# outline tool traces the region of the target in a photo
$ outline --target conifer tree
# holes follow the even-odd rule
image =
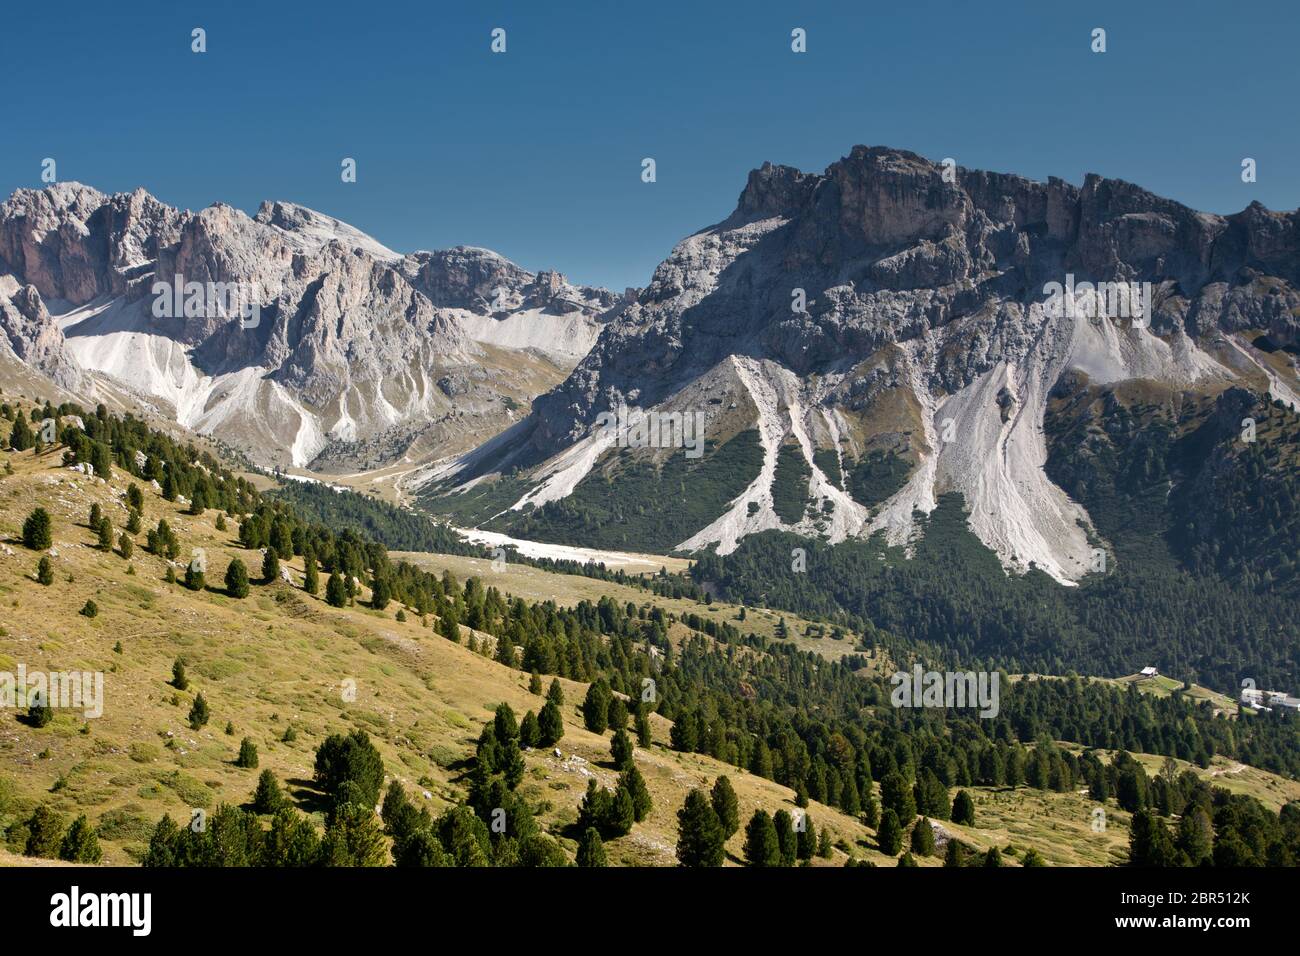
[[[902,830],[898,817],[894,810],[887,808],[882,811],[880,825],[877,835],[878,846],[881,852],[889,856],[895,856],[901,848]]]
[[[99,863],[102,858],[102,852],[98,842],[96,829],[90,824],[86,815],[82,814],[76,818],[61,842],[58,856],[62,860],[76,863],[89,864]]]
[[[649,748],[652,743],[652,730],[648,710],[642,702],[635,711],[635,727],[638,745],[643,749]]]
[[[928,856],[933,855],[935,848],[933,829],[928,818],[923,816],[913,825],[910,838],[910,851],[919,856]]]
[[[728,777],[723,775],[716,779],[710,795],[712,807],[717,815],[724,834],[724,839],[729,839],[739,828],[739,805],[736,793]]]
[[[529,693],[540,697],[543,693],[542,681],[539,673],[535,670],[530,674],[529,687]]]
[[[564,694],[558,678],[553,679],[547,691],[547,701],[554,704],[557,708],[564,706]]]
[[[975,823],[975,816],[974,803],[969,793],[964,790],[959,790],[953,801],[952,814],[953,822],[973,827]]]
[[[119,535],[118,544],[118,548],[122,558],[129,561],[133,555],[134,547],[134,541],[128,533],[124,532]]]
[[[590,685],[582,706],[585,728],[594,733],[603,734],[608,725],[608,713],[611,694],[608,685],[603,678]]]
[[[820,858],[827,859],[831,859],[833,847],[830,832],[827,828],[823,827],[820,832],[819,836],[817,853]]]
[[[961,841],[955,838],[948,839],[943,866],[957,868],[967,866],[967,856],[965,848]]]
[[[239,558],[233,558],[230,563],[225,574],[225,584],[227,593],[232,597],[242,599],[248,596],[250,589],[247,569]]]
[[[529,709],[520,724],[520,744],[525,747],[534,748],[541,745],[541,731],[539,722],[535,713]]]
[[[633,765],[633,746],[630,739],[625,730],[620,729],[615,732],[611,740],[611,754],[615,768],[621,772]]]
[[[690,791],[682,807],[678,812],[678,837],[676,853],[680,864],[685,867],[717,867],[723,864],[725,840],[721,826],[705,792],[697,788]]]
[[[576,862],[578,867],[605,867],[607,863],[605,850],[599,832],[593,827],[588,827],[584,832],[578,848]]]
[[[810,861],[815,854],[817,845],[817,837],[815,828],[812,818],[804,811],[801,820],[801,826],[796,827],[796,854],[798,859],[802,861]]]
[[[210,711],[205,698],[201,692],[196,695],[189,713],[188,720],[192,729],[196,730],[208,723],[210,716]]]
[[[263,555],[262,574],[262,580],[264,584],[273,584],[279,579],[280,571],[279,557],[275,547],[268,547]]]
[[[304,573],[303,589],[307,594],[315,595],[319,589],[319,572],[316,557],[314,550],[309,547],[303,551]]]
[[[179,690],[187,690],[189,686],[185,665],[183,659],[178,657],[174,660],[172,671],[172,686]]]
[[[777,835],[782,866],[793,866],[797,859],[797,846],[792,817],[788,811],[780,809],[773,816],[773,822]]]
[[[995,847],[991,847],[984,856],[982,865],[985,867],[1002,867],[1001,853]]]
[[[340,574],[336,570],[331,572],[326,584],[326,600],[329,605],[338,608],[345,607],[348,599],[346,587]]]
[[[52,543],[51,519],[49,513],[43,508],[38,507],[29,514],[23,523],[22,536],[24,546],[32,550],[44,551],[50,548]]]
[[[560,709],[554,700],[548,699],[541,711],[538,718],[539,736],[539,745],[545,747],[552,747],[562,739],[564,734],[563,720]]]
[[[273,814],[278,812],[285,801],[275,776],[271,770],[267,769],[261,772],[256,788],[251,801],[254,811],[259,814]]]
[[[25,856],[55,858],[63,842],[64,824],[62,816],[44,804],[37,806],[27,823],[27,839],[24,852]]]
[[[760,809],[755,812],[746,826],[743,854],[747,866],[762,868],[776,867],[781,865],[781,858],[779,840],[773,820],[764,810]]]
[[[620,775],[620,788],[626,789],[632,799],[635,821],[640,822],[646,817],[652,808],[652,799],[643,777],[635,766],[631,766]]]
[[[51,563],[48,556],[43,555],[38,562],[37,572],[36,576],[39,583],[45,586],[51,585],[54,580],[54,575]]]
[[[257,747],[250,738],[244,737],[241,741],[239,752],[234,765],[243,769],[254,769],[258,767],[259,761]]]

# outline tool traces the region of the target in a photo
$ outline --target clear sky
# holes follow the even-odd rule
[[[143,186],[166,203],[196,209],[221,200],[252,212],[264,198],[294,201],[344,219],[398,251],[466,244],[490,247],[531,269],[557,268],[574,280],[616,288],[644,284],[675,241],[728,215],[750,169],[768,160],[818,171],[859,143],[900,147],[967,166],[1080,182],[1086,171],[1126,179],[1200,209],[1230,214],[1255,199],[1280,210],[1300,206],[1300,5],[1293,2],[998,2],[787,0],[424,2],[71,0],[59,4],[9,3],[4,10],[0,71],[6,96],[0,135],[0,191],[40,185],[41,159],[56,158],[58,175],[113,192]],[[340,182],[342,158],[357,159],[358,182]],[[794,27],[807,30],[807,54],[790,52]],[[191,53],[192,28],[206,29],[208,52]],[[1241,182],[1242,158],[1258,161],[1258,182]],[[1107,30],[1107,53],[1089,50],[1094,27]],[[494,27],[506,29],[506,53],[489,51]],[[641,182],[642,158],[657,162],[657,183]]]

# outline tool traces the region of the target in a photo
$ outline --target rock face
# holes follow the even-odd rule
[[[778,526],[838,538],[881,531],[903,544],[913,531],[913,510],[931,511],[939,493],[964,493],[974,529],[1014,569],[1035,565],[1066,582],[1088,569],[1087,516],[1043,476],[1042,416],[1049,393],[1066,369],[1079,369],[1096,382],[1146,378],[1215,391],[1246,377],[1289,403],[1298,393],[1294,372],[1262,367],[1244,335],[1265,333],[1275,347],[1296,346],[1300,329],[1300,214],[1272,212],[1256,204],[1228,218],[1196,212],[1127,183],[1088,176],[1082,186],[937,165],[909,152],[859,146],[820,175],[768,164],[752,172],[731,217],[680,242],[639,295],[603,329],[596,344],[561,385],[535,402],[533,414],[511,445],[469,457],[435,478],[461,480],[492,469],[531,468],[533,505],[568,496],[589,470],[612,455],[592,435],[597,416],[624,404],[645,409],[699,405],[718,441],[749,427],[762,435],[765,465],[746,492],[682,545],[730,550],[743,535]],[[864,503],[842,489],[843,476],[870,451],[884,449],[906,457],[911,477],[888,501]],[[811,472],[809,516],[792,525],[772,512],[770,489],[779,449],[796,445]],[[1083,288],[1051,308],[1050,284],[1125,283],[1105,300]],[[1149,311],[1141,313],[1140,290],[1149,294]]]
[[[616,297],[602,290],[573,287],[556,273],[530,273],[487,250],[461,249],[402,256],[341,221],[291,203],[265,202],[254,218],[221,203],[195,213],[169,208],[143,191],[109,196],[79,184],[64,183],[41,190],[18,190],[0,209],[0,328],[16,356],[65,385],[94,391],[97,385],[129,390],[201,432],[216,433],[263,465],[306,465],[313,461],[349,469],[385,463],[419,445],[421,455],[459,451],[514,423],[535,395],[558,383],[591,344]],[[191,287],[200,291],[193,307],[189,304]]]

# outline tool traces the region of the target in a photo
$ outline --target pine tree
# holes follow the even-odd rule
[[[638,707],[635,713],[635,727],[638,745],[643,749],[649,748],[652,743],[652,730],[646,705],[642,703]]]
[[[592,684],[589,688],[582,706],[585,728],[594,733],[603,734],[608,727],[608,713],[611,694],[608,685],[604,680],[600,679]]]
[[[194,591],[202,591],[205,586],[205,577],[203,572],[196,563],[192,562],[186,567],[184,578],[184,584],[187,589]]]
[[[98,608],[96,603],[92,599],[88,599],[80,610],[80,614],[88,618],[95,618],[98,613]]]
[[[525,715],[520,725],[520,744],[525,747],[534,748],[541,745],[541,728],[537,717],[531,709]]]
[[[910,842],[911,851],[918,856],[929,856],[934,854],[935,844],[932,825],[927,817],[921,817],[912,827]]]
[[[1022,867],[1044,867],[1046,864],[1038,850],[1031,848],[1026,853],[1022,860]]]
[[[782,866],[793,866],[797,859],[797,846],[792,817],[788,811],[783,809],[777,811],[773,816],[773,822],[777,835]]]
[[[721,825],[704,791],[692,788],[678,814],[678,837],[676,853],[680,864],[685,867],[720,867],[723,861],[725,840]]]
[[[64,820],[58,813],[48,806],[42,804],[37,806],[27,823],[28,837],[25,846],[24,855],[29,856],[51,858],[56,857],[61,846],[64,833]]]
[[[810,861],[815,854],[817,845],[817,838],[814,824],[810,816],[806,812],[801,815],[801,826],[796,827],[796,848],[797,858],[802,861]]]
[[[262,572],[262,580],[264,584],[273,584],[279,579],[280,573],[279,555],[274,547],[268,547],[265,552],[263,557]]]
[[[943,866],[953,868],[963,867],[967,865],[966,852],[965,848],[961,841],[955,838],[948,839]]]
[[[225,584],[227,592],[231,597],[242,599],[248,596],[250,589],[247,568],[239,558],[233,558],[228,566],[225,576]]]
[[[140,532],[142,525],[141,512],[133,508],[129,513],[125,529],[129,534],[134,535]]]
[[[176,689],[184,691],[189,688],[189,684],[183,659],[177,658],[173,664],[172,672],[173,678],[171,683]]]
[[[564,732],[563,718],[559,707],[554,700],[549,698],[539,714],[538,723],[540,733],[539,740],[539,745],[545,747],[552,747],[563,738]]]
[[[632,766],[622,773],[619,784],[620,788],[627,790],[632,800],[635,821],[640,822],[647,816],[652,808],[652,799],[644,779],[636,767]]]
[[[547,701],[554,704],[557,708],[564,706],[564,694],[558,678],[553,679],[547,691]]]
[[[901,848],[902,834],[902,828],[894,810],[888,808],[882,811],[880,826],[877,835],[878,846],[882,853],[889,856],[895,856]]]
[[[725,839],[729,839],[739,828],[739,807],[737,795],[728,777],[724,775],[716,779],[711,792],[711,804],[723,829]]]
[[[105,552],[110,552],[113,547],[113,530],[111,522],[107,517],[103,517],[100,522],[97,529],[98,539],[98,545],[100,549]]]
[[[975,826],[975,813],[973,800],[968,792],[960,789],[954,798],[952,810],[952,819],[954,823],[970,826]]]
[[[315,595],[319,589],[319,572],[317,566],[315,551],[308,547],[303,551],[304,573],[303,589],[307,594]]]
[[[54,575],[51,563],[48,556],[44,555],[39,559],[36,577],[38,582],[43,585],[48,586],[52,584],[54,580]]]
[[[124,532],[119,535],[118,544],[119,552],[124,559],[129,561],[133,555],[134,547],[134,541],[128,533]]]
[[[1001,853],[996,848],[991,847],[984,856],[982,865],[985,867],[1002,867]]]
[[[93,502],[90,510],[87,525],[91,530],[97,532],[100,524],[103,518],[103,512],[99,502]]]
[[[747,866],[764,868],[781,866],[781,858],[779,840],[773,820],[764,810],[758,809],[754,814],[746,826],[743,854]]]
[[[391,589],[386,576],[376,575],[372,580],[371,609],[382,611],[387,607],[391,600]]]
[[[32,550],[44,551],[50,548],[52,544],[51,520],[48,512],[44,509],[38,507],[31,512],[24,521],[22,536],[24,546]]]
[[[919,866],[910,851],[906,852],[899,858],[897,866],[901,868],[913,868]]]
[[[823,826],[819,835],[817,855],[821,858],[826,859],[830,859],[832,855],[832,842],[829,830]]]
[[[346,586],[341,575],[336,571],[331,571],[326,586],[326,601],[331,606],[339,608],[346,607],[348,600]]]
[[[636,819],[635,808],[632,797],[627,788],[621,784],[616,789],[610,804],[608,816],[606,820],[606,827],[613,836],[621,836],[627,834],[631,829]]]
[[[257,747],[250,738],[244,737],[241,741],[239,752],[235,762],[235,766],[244,769],[254,769],[258,767],[259,761]]]
[[[285,802],[277,780],[272,770],[266,769],[261,772],[251,803],[255,812],[259,814],[276,814]]]
[[[209,707],[201,691],[194,699],[188,718],[191,728],[196,730],[208,723],[210,715]]]
[[[621,772],[632,766],[634,749],[630,739],[625,730],[619,729],[614,734],[611,741],[611,754],[615,768]]]
[[[76,818],[62,841],[59,852],[59,859],[75,863],[90,864],[100,863],[102,857],[102,852],[98,842],[96,829],[90,825],[88,818],[83,814]]]
[[[144,509],[143,495],[138,485],[131,483],[128,487],[126,496],[128,508],[141,515]]]
[[[32,447],[34,440],[32,432],[29,426],[24,412],[20,409],[17,414],[10,432],[10,446],[13,451],[20,452]]]
[[[576,862],[578,867],[603,867],[607,865],[606,855],[601,838],[597,830],[589,826],[584,832],[578,848]]]
[[[543,695],[543,689],[540,675],[535,669],[531,673],[528,687],[529,693],[538,696]]]

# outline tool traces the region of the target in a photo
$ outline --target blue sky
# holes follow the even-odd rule
[[[750,169],[767,160],[820,170],[859,143],[902,147],[969,166],[1080,182],[1085,171],[1123,178],[1203,210],[1233,213],[1255,199],[1282,210],[1300,206],[1300,125],[1297,121],[1299,14],[1295,3],[1127,2],[746,2],[384,2],[74,2],[10,5],[4,15],[5,51],[0,63],[8,104],[0,140],[0,190],[39,185],[42,158],[55,157],[59,174],[111,192],[143,186],[165,202],[194,209],[222,200],[252,212],[264,198],[298,202],[346,220],[399,251],[467,244],[491,247],[528,268],[557,268],[574,280],[617,288],[644,284],[675,241],[728,215]],[[1242,184],[1239,164],[1247,155],[1258,162],[1258,183]],[[207,29],[208,53],[190,52],[190,30]],[[357,159],[358,182],[340,182],[341,158]],[[792,28],[807,29],[808,53],[790,52]],[[1092,28],[1107,29],[1107,53],[1089,51]],[[507,30],[507,53],[488,50],[493,27]],[[658,182],[641,182],[641,159],[656,159]]]

